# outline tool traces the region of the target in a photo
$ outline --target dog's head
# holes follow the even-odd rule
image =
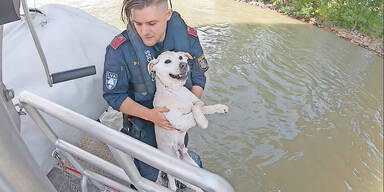
[[[149,62],[148,67],[148,73],[156,72],[156,76],[168,87],[175,88],[183,86],[185,84],[188,77],[189,66],[188,65],[188,59],[192,59],[192,57],[189,53],[183,52],[177,52],[167,51],[162,53],[155,59]]]

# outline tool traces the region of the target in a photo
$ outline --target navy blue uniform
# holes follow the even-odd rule
[[[150,60],[158,56],[161,52],[169,50],[178,51],[185,51],[190,53],[194,59],[189,61],[190,68],[189,79],[190,85],[186,85],[189,89],[193,86],[199,86],[204,89],[206,81],[205,72],[208,68],[206,60],[196,32],[193,28],[187,27],[175,11],[167,25],[166,37],[164,42],[156,44],[154,47],[150,47],[151,53],[147,50],[140,50],[134,45],[143,43],[130,35],[130,27],[117,36],[106,49],[106,53],[104,67],[104,72],[103,97],[112,108],[119,111],[120,107],[124,100],[128,97],[140,104],[150,109],[153,108],[154,87],[152,82],[147,81],[151,78],[147,72],[143,70]],[[132,124],[127,124],[128,115],[124,115],[124,127],[128,126],[129,131],[129,135],[150,145],[157,148],[153,123],[136,117],[130,117],[135,127],[132,127]],[[153,181],[157,179],[158,170],[142,162],[135,160],[135,163],[142,176]],[[184,36],[180,35],[180,31],[185,32]],[[145,56],[140,56],[140,52],[145,53]],[[180,23],[174,25],[170,21]],[[170,35],[177,36],[176,38],[170,37]]]

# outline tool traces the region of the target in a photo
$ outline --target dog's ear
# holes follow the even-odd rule
[[[184,56],[188,57],[189,59],[193,59],[193,57],[187,52],[182,52]]]
[[[152,60],[148,63],[147,68],[149,74],[154,71],[155,71],[154,68],[154,66],[160,61],[158,59],[154,59]]]

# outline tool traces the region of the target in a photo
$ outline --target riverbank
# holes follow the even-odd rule
[[[264,9],[269,9],[277,12],[283,15],[287,15],[288,16],[318,27],[324,29],[325,31],[332,32],[336,35],[340,37],[349,41],[355,45],[362,47],[377,55],[382,56],[384,55],[383,44],[383,40],[379,38],[372,36],[368,36],[357,30],[349,30],[338,27],[330,27],[323,24],[323,22],[319,21],[315,18],[305,19],[301,18],[297,18],[296,16],[286,13],[282,10],[276,7],[272,4],[265,4],[256,0],[234,0],[243,3],[247,3],[254,6],[257,6]]]

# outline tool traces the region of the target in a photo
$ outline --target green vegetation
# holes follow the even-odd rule
[[[351,30],[359,30],[367,35],[371,35],[382,38],[383,36],[383,0],[259,0],[266,4],[272,4],[283,12],[290,15],[307,20],[311,18],[315,18],[317,23],[328,26],[337,26]]]

